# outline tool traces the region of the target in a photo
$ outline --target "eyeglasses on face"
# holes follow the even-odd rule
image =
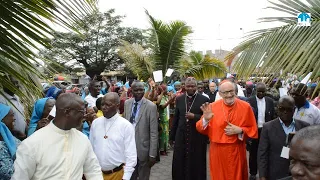
[[[282,107],[278,107],[278,110],[281,112],[290,112],[294,111],[294,108],[288,108]]]
[[[228,95],[230,92],[230,94],[234,94],[235,92],[235,90],[232,90],[228,91],[220,91],[220,93],[224,95]]]
[[[69,108],[58,108],[61,110],[73,110],[79,112],[84,115],[86,111],[85,109],[81,109]]]

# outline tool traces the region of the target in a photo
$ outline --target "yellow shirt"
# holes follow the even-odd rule
[[[103,116],[103,112],[100,110],[98,110],[97,114],[96,112],[97,117],[102,117]]]

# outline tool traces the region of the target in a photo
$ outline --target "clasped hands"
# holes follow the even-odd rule
[[[212,111],[211,104],[207,103],[203,104],[200,108],[203,112],[203,116],[205,120],[205,121],[209,122],[214,116],[213,112]],[[233,135],[241,134],[244,131],[239,127],[237,126],[232,124],[229,122],[227,122],[228,124],[225,128],[224,130],[226,135],[230,136]]]

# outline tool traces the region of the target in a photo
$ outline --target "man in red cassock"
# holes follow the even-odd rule
[[[203,111],[203,115],[196,125],[196,127],[199,132],[208,136],[210,140],[210,172],[211,180],[248,180],[248,172],[246,156],[246,150],[245,137],[256,138],[258,137],[256,121],[252,109],[248,103],[237,99],[235,94],[236,84],[226,80],[220,83],[219,90],[219,95],[223,98],[210,104],[206,103],[201,106],[201,110]]]

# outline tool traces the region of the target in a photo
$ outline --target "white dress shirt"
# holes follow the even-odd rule
[[[209,99],[210,99],[208,95],[207,94],[203,92],[204,93],[200,94],[208,98]]]
[[[49,125],[39,130],[23,141],[18,148],[16,155],[16,159],[14,163],[14,167],[15,171],[11,180],[81,180],[84,173],[87,180],[103,180],[101,169],[97,158],[92,149],[90,142],[86,136],[76,129],[74,128],[70,130],[62,130],[57,127],[51,122]]]
[[[95,119],[92,124],[90,131],[90,141],[93,147],[93,149],[99,161],[102,170],[106,171],[111,170],[119,166],[123,163],[125,164],[124,169],[124,174],[122,179],[130,180],[131,176],[135,169],[137,162],[137,156],[135,140],[135,134],[134,129],[131,123],[127,120],[121,117],[118,113],[109,119],[102,117]],[[108,138],[104,139],[105,134]]]
[[[102,96],[104,95],[100,94],[96,97],[91,96],[91,94],[88,94],[90,95],[86,96],[84,100],[88,103],[88,107],[95,107],[96,105],[96,100],[100,97],[104,97]]]
[[[4,96],[1,96],[0,94],[0,103],[7,105],[11,107],[14,113],[15,120],[14,129],[15,131],[19,131],[20,133],[25,134],[27,125],[24,114],[24,107],[20,102],[20,100],[18,96],[14,95],[12,96],[3,91],[2,92]]]
[[[264,123],[265,123],[265,118],[266,104],[264,96],[262,99],[260,99],[257,97],[256,97],[258,112],[258,128],[262,128]]]

